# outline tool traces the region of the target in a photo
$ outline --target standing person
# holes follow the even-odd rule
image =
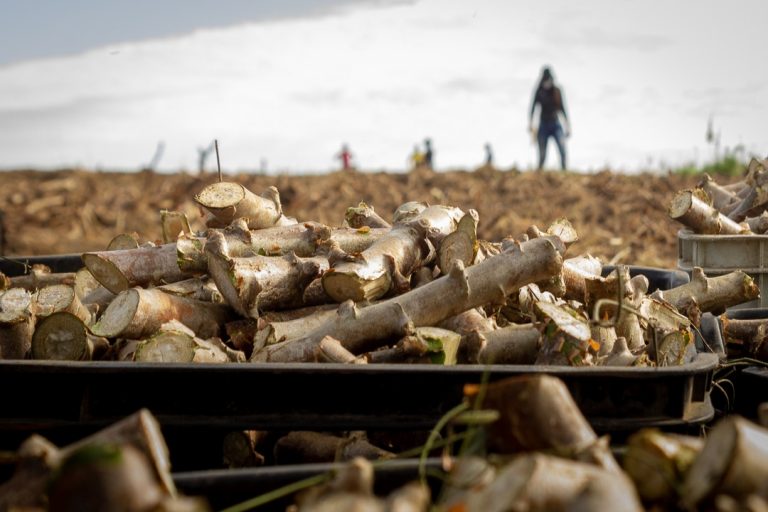
[[[485,155],[485,166],[488,167],[492,167],[493,165],[493,155],[492,148],[489,142],[484,145]]]
[[[340,160],[342,164],[342,169],[346,171],[347,170],[352,170],[352,160],[353,156],[349,149],[348,144],[343,144],[340,152],[336,155],[336,159]]]
[[[562,90],[555,85],[552,70],[548,67],[544,67],[538,86],[534,94],[529,117],[529,129],[532,134],[536,134],[533,125],[533,119],[536,106],[539,105],[540,111],[537,138],[539,153],[538,169],[542,170],[546,157],[548,141],[550,137],[554,138],[560,154],[561,168],[565,171],[567,163],[566,157],[565,138],[570,137],[570,125],[565,108]],[[564,131],[559,118],[561,113],[566,126]]]
[[[424,153],[420,149],[418,145],[415,145],[412,152],[409,157],[409,162],[414,170],[424,164]]]
[[[433,169],[433,150],[431,140],[430,138],[426,138],[424,142],[425,147],[424,158],[424,165],[430,169]]]

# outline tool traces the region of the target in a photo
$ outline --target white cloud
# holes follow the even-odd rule
[[[80,165],[135,168],[149,158],[158,139],[167,142],[162,168],[195,167],[197,147],[216,137],[220,140],[224,167],[256,169],[265,157],[271,169],[286,168],[296,171],[324,170],[336,165],[332,155],[347,141],[363,168],[402,168],[413,144],[432,136],[438,167],[471,167],[482,162],[484,142],[491,141],[499,165],[531,165],[536,153],[525,130],[531,92],[542,64],[552,64],[564,90],[574,128],[570,160],[576,168],[599,168],[607,162],[626,169],[644,166],[649,156],[677,161],[695,158],[709,116],[714,113],[724,139],[753,148],[768,147],[763,112],[754,107],[766,105],[765,51],[738,21],[766,8],[757,0],[746,13],[712,2],[681,1],[688,9],[654,0],[642,4],[601,0],[577,5],[564,0],[538,5],[499,1],[424,0],[418,3],[344,12],[335,16],[287,20],[200,31],[179,38],[115,45],[75,56],[26,62],[0,69],[0,167]]]

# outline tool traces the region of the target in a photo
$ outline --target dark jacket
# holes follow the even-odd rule
[[[534,96],[530,115],[532,119],[537,104],[541,106],[540,115],[540,123],[553,122],[558,121],[558,113],[562,112],[565,119],[567,119],[562,93],[558,86],[553,86],[549,89],[539,86]]]

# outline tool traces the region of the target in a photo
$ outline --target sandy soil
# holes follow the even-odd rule
[[[339,172],[318,176],[269,176],[239,175],[226,178],[242,183],[258,194],[269,185],[278,186],[286,214],[302,220],[312,220],[340,226],[346,207],[365,201],[388,220],[397,205],[412,200],[477,209],[480,216],[479,237],[490,240],[519,235],[533,223],[544,229],[550,221],[566,216],[574,225],[582,238],[572,253],[590,253],[612,263],[618,262],[672,268],[676,266],[676,234],[679,226],[667,218],[666,207],[675,191],[695,185],[697,177],[674,175],[624,175],[605,172],[587,175],[564,173],[522,173],[479,168],[472,172],[457,171],[436,173],[424,169],[405,174]],[[101,173],[76,170],[54,172],[16,171],[0,173],[0,209],[3,213],[4,234],[0,246],[6,256],[68,253],[102,249],[116,234],[135,231],[145,240],[160,239],[159,209],[180,210],[187,214],[194,229],[203,229],[202,214],[191,198],[205,185],[217,179],[215,175],[193,176],[188,174],[124,173]]]

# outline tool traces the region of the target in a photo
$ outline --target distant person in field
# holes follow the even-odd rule
[[[420,149],[418,145],[415,145],[412,152],[409,157],[409,162],[413,169],[420,167],[424,164],[424,158],[425,158],[424,154]]]
[[[493,152],[490,143],[486,143],[484,146],[485,154],[485,164],[483,164],[487,167],[492,167],[493,165]]]
[[[431,139],[427,138],[424,142],[425,147],[424,156],[424,165],[430,169],[433,169],[433,160],[434,156]]]
[[[352,155],[347,144],[343,144],[340,152],[336,156],[335,158],[341,161],[342,165],[342,169],[346,171],[353,169],[352,162],[353,155]]]
[[[535,135],[538,145],[539,155],[538,170],[542,169],[546,160],[547,146],[550,138],[554,138],[560,155],[561,167],[564,171],[567,165],[565,139],[570,136],[570,126],[565,107],[562,90],[555,84],[552,72],[549,67],[544,67],[539,83],[533,97],[529,119],[529,130]],[[538,132],[534,127],[533,123],[534,115],[537,105],[539,106],[539,117]],[[565,124],[565,130],[561,124],[560,113]]]

